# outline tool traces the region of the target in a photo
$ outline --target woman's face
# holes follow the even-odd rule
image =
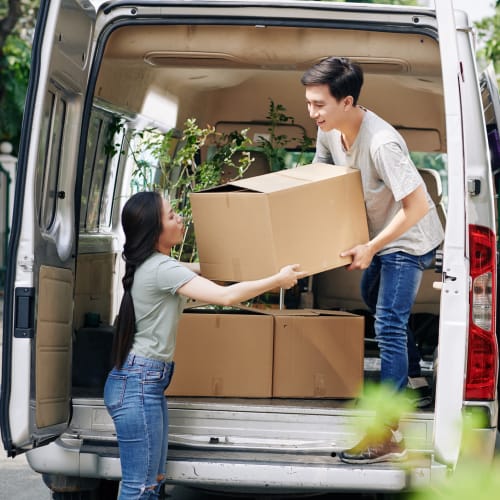
[[[184,235],[184,226],[182,217],[174,212],[168,201],[164,199],[162,207],[162,230],[157,245],[157,250],[162,253],[169,255],[172,247],[182,242]]]

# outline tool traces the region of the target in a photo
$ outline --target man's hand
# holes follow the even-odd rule
[[[348,270],[361,269],[366,269],[370,264],[376,252],[374,251],[373,247],[370,243],[358,245],[348,250],[341,253],[340,256],[343,257],[352,256],[352,262],[347,268]]]

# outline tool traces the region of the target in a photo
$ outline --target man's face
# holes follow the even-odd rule
[[[328,131],[334,129],[341,129],[343,123],[345,118],[345,112],[352,102],[352,97],[349,96],[339,101],[331,95],[327,84],[321,84],[317,85],[307,85],[305,93],[308,110],[310,116],[316,123],[319,128],[324,131]]]

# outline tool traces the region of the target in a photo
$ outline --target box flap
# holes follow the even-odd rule
[[[300,186],[309,183],[316,182],[346,174],[351,171],[354,172],[357,170],[346,166],[332,165],[319,163],[312,164],[284,170],[231,182],[230,185],[261,193],[270,193]]]
[[[273,308],[263,309],[250,306],[246,306],[242,304],[237,304],[233,306],[226,306],[222,307],[207,303],[195,301],[186,305],[183,312],[196,312],[212,314],[236,313],[241,312],[247,314],[254,314],[272,316],[306,316],[310,317],[321,316],[331,316],[354,317],[358,317],[358,315],[344,311],[336,310],[308,309],[277,309]]]
[[[285,309],[281,310],[275,309],[269,313],[275,316],[305,316],[312,317],[325,316],[348,317],[360,317],[358,315],[344,311],[334,310],[308,309]]]
[[[241,313],[251,315],[261,315],[265,316],[269,315],[268,311],[263,309],[254,308],[240,304],[229,306],[217,306],[212,304],[201,302],[193,302],[187,304],[183,310],[183,313],[192,313],[215,314],[236,314]]]

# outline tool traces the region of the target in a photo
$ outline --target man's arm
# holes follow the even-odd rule
[[[421,184],[411,193],[401,200],[403,205],[391,221],[380,233],[367,243],[359,245],[341,253],[341,257],[352,256],[353,262],[346,268],[350,270],[357,269],[365,269],[369,266],[374,255],[379,251],[387,244],[402,235],[420,220],[430,209],[423,184]]]

